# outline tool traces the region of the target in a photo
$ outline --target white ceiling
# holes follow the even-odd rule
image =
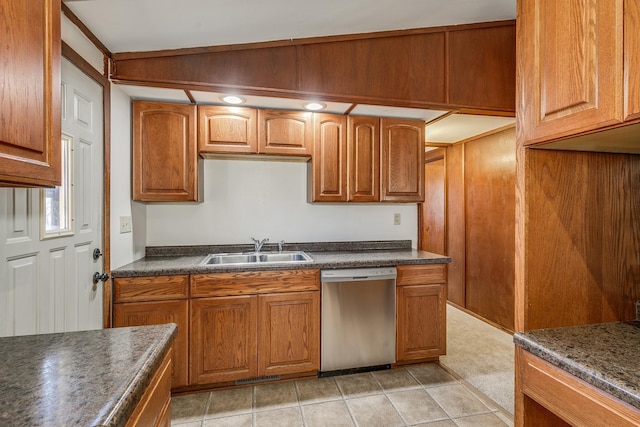
[[[324,0],[320,1],[300,0],[158,0],[62,0],[111,52],[145,51],[244,43],[393,30],[515,19],[515,0]],[[504,122],[514,119],[454,114],[427,127],[428,142],[455,142],[504,126]],[[430,121],[442,116],[446,111],[366,105],[357,105],[350,114],[414,118]],[[121,85],[119,86],[134,99],[151,99],[182,102],[190,102],[183,90]],[[303,109],[301,100],[243,95],[247,106],[283,109]],[[222,104],[219,93],[192,91],[192,95],[198,104]],[[326,112],[342,114],[352,106],[348,103],[327,102],[319,100],[327,104]]]
[[[361,33],[515,19],[515,0],[249,0],[64,0],[67,5],[111,52],[141,51],[293,39],[320,36]]]

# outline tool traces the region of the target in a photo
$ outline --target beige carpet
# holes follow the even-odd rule
[[[440,363],[476,388],[494,401],[510,414],[514,414],[514,345],[512,341],[512,335],[504,332],[454,307],[447,305],[447,356],[440,356]]]

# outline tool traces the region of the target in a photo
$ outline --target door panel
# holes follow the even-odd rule
[[[71,235],[41,238],[41,190],[4,188],[0,192],[0,336],[8,336],[102,328],[102,282],[94,285],[92,281],[93,272],[102,271],[102,259],[94,261],[92,255],[93,250],[102,246],[103,115],[102,88],[64,58],[62,64],[62,131],[73,141],[72,162],[74,220],[71,225]]]

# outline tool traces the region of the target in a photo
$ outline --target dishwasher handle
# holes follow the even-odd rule
[[[395,280],[397,276],[396,268],[375,268],[371,269],[349,269],[327,270],[321,270],[321,282],[325,283],[336,282],[361,281],[384,280]]]

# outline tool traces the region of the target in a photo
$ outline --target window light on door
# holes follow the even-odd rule
[[[62,161],[62,176],[61,185],[53,188],[41,189],[40,206],[40,234],[41,240],[51,238],[70,235],[74,233],[73,228],[74,220],[73,187],[73,137],[63,133],[61,141]]]

